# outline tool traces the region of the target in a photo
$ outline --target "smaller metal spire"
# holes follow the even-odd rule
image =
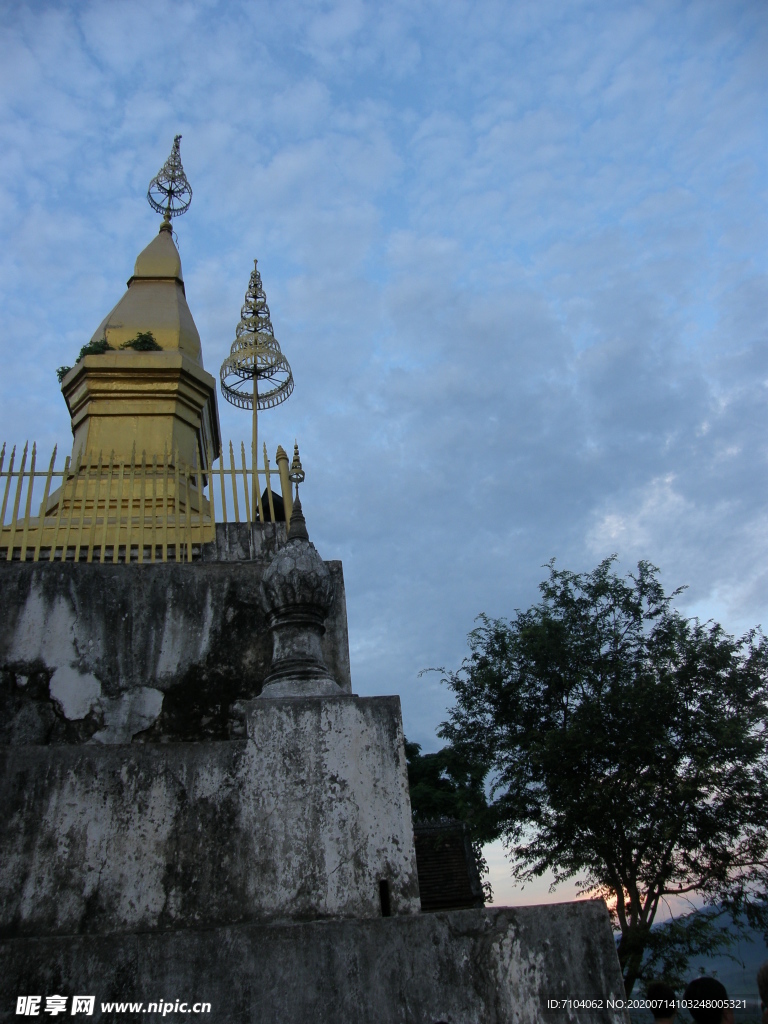
[[[187,211],[192,199],[192,191],[183,169],[180,156],[180,145],[181,135],[176,135],[170,156],[158,173],[151,181],[148,189],[147,198],[150,206],[164,217],[160,230],[170,231],[171,218],[181,215]]]
[[[295,501],[300,506],[298,492],[299,484],[303,482],[305,478],[305,473],[302,466],[299,454],[298,443],[296,442],[294,446],[294,452],[289,474],[289,479],[295,486]]]
[[[257,411],[275,407],[287,399],[293,391],[294,382],[290,366],[275,338],[260,273],[255,259],[236,332],[236,338],[231,348],[229,357],[222,363],[220,370],[221,389],[226,400],[238,407]],[[259,381],[267,384],[259,389]]]

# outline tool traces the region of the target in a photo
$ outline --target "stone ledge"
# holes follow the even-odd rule
[[[377,920],[321,922],[277,926],[242,925],[202,931],[10,940],[0,944],[0,1022],[14,1020],[17,994],[95,994],[94,1022],[114,1018],[100,1013],[101,1001],[208,1001],[213,1007],[206,1020],[240,1024],[452,1024],[628,1023],[624,1011],[607,1009],[605,1000],[624,996],[607,910],[601,900],[533,907],[456,911]],[[602,1000],[602,1008],[547,1013],[548,998]],[[148,1015],[123,1013],[120,1021],[147,1021]]]

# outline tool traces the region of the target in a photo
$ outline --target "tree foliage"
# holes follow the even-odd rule
[[[486,902],[492,898],[492,888],[486,876],[488,869],[482,851],[483,843],[490,840],[493,836],[484,784],[486,772],[484,768],[468,760],[460,750],[447,746],[436,752],[421,754],[421,746],[406,739],[405,745],[411,806],[415,823],[444,819],[451,819],[463,822],[468,828],[478,872],[482,881]]]
[[[765,928],[768,843],[768,644],[758,629],[736,640],[716,624],[685,618],[671,605],[681,590],[665,595],[656,568],[644,560],[626,579],[616,575],[609,557],[591,573],[575,574],[549,566],[549,578],[539,586],[544,600],[508,621],[482,617],[469,638],[470,654],[459,671],[445,674],[457,701],[440,733],[463,758],[491,777],[493,829],[509,844],[515,878],[522,882],[552,870],[557,881],[578,877],[584,891],[605,897],[620,933],[618,950],[628,994],[642,973],[643,959],[679,965],[690,945],[727,944],[728,933],[715,934],[717,914],[708,915],[707,939],[688,928],[651,929],[659,910],[670,897],[694,897]]]
[[[409,742],[406,738],[405,745],[411,805],[415,820],[422,821],[443,818],[452,818],[467,823],[476,837],[482,840],[490,837],[487,821],[488,807],[484,786],[485,770],[463,756],[460,750],[447,746],[436,752],[422,754],[420,744]]]

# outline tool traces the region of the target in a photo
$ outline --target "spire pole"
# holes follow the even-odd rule
[[[259,400],[259,379],[258,374],[253,374],[253,497],[252,504],[254,509],[258,508],[258,498],[256,493],[259,483],[259,427],[258,422]]]

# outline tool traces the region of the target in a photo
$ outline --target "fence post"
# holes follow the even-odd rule
[[[102,467],[102,450],[100,450],[98,458],[95,483],[93,504],[87,550],[87,563],[92,563],[93,550],[96,534],[98,507],[101,489]],[[87,483],[86,485],[86,498],[87,496]]]
[[[168,525],[169,507],[168,484],[168,450],[166,441],[164,446],[163,465],[163,515],[162,538],[162,561],[167,562]]]
[[[285,512],[286,530],[288,532],[293,508],[291,490],[291,485],[289,477],[289,460],[287,454],[281,445],[277,445],[276,460],[280,478],[281,488]]]
[[[33,556],[33,561],[37,562],[39,558],[44,528],[45,528],[45,516],[46,508],[50,491],[50,485],[53,473],[54,465],[57,452],[57,446],[54,446],[46,478],[43,499],[40,508],[38,537]]]
[[[32,493],[34,485],[34,481],[36,460],[36,443],[33,443],[27,493],[25,505],[25,509],[20,557],[20,561],[25,563],[29,531],[29,525],[31,509]]]
[[[244,494],[246,510],[246,520],[250,525],[252,522],[250,504],[250,500],[248,480],[247,467],[244,443],[241,441],[241,452],[242,468],[244,483]]]
[[[116,498],[115,537],[113,547],[113,554],[112,558],[113,564],[117,564],[119,559],[119,551],[122,528],[123,514],[122,508],[124,491],[124,476],[125,464],[122,459],[119,464],[117,493]],[[130,551],[128,547],[126,550],[126,561],[130,562]]]
[[[255,447],[252,444],[252,475],[253,491],[255,495],[253,503],[254,507],[254,516],[258,508],[258,518],[261,523],[264,523],[265,519],[259,480],[258,459],[258,454]]]
[[[58,540],[61,524],[63,509],[65,492],[70,466],[70,456],[66,456],[64,467],[62,474],[62,483],[56,516],[56,521],[49,559],[52,563],[55,559],[55,554],[58,544]],[[62,555],[62,561],[65,560],[65,556],[66,548]]]
[[[8,470],[6,483],[2,505],[2,509],[0,512],[0,531],[5,527],[5,517],[11,482],[16,450],[15,445],[12,450]],[[4,444],[2,454],[4,459],[5,451],[5,446]]]
[[[266,482],[269,509],[272,523],[275,523],[275,516],[273,499],[271,485],[271,474],[266,444],[265,442],[263,446],[264,467]]]
[[[199,444],[196,443],[195,457],[196,459],[196,474],[198,495],[199,507],[199,527],[200,535],[199,539],[200,543],[200,554],[202,559],[202,549],[205,542],[204,525],[204,500],[202,476],[202,462]]]
[[[15,544],[16,526],[19,508],[28,448],[28,441],[23,450],[22,459],[18,474],[16,491],[12,516],[7,552],[7,560],[12,561]]]
[[[70,509],[69,514],[66,518],[66,525],[64,541],[64,545],[62,553],[62,560],[66,560],[68,552],[70,535],[72,527],[74,502],[80,470],[82,467],[82,454],[80,451],[75,461],[74,473],[72,476],[72,485],[70,497]],[[64,495],[64,487],[62,487],[62,498]],[[62,509],[62,515],[64,510]]]
[[[223,459],[223,451],[219,459],[219,472],[222,503],[222,509],[223,523],[227,524],[227,512],[224,473],[223,466],[224,457]],[[210,489],[213,490],[213,484]]]
[[[239,513],[239,507],[237,489],[237,484],[235,462],[232,443],[230,439],[229,445],[230,463],[231,478],[233,486],[233,499],[235,519],[236,524],[240,522]],[[223,453],[222,455],[222,462],[223,460]]]
[[[135,441],[132,448],[129,478],[127,532],[126,555],[125,560],[128,564],[132,559],[132,541],[133,519],[134,492],[135,480],[136,454]]]
[[[140,471],[140,500],[139,531],[138,562],[143,565],[144,553],[144,539],[146,508],[146,478],[147,474],[146,459],[146,451],[142,449],[142,457]]]
[[[80,551],[82,544],[82,537],[83,533],[90,475],[92,452],[89,450],[86,457],[84,487],[80,509],[77,537],[74,556],[74,562],[78,563],[80,559]],[[72,502],[73,508],[75,497],[78,477],[75,482],[75,487],[73,490]]]
[[[180,560],[181,540],[180,494],[179,450],[176,447],[174,461],[174,481],[175,485],[174,506],[174,525],[175,547],[175,560],[177,564]]]
[[[111,508],[111,488],[113,475],[114,459],[114,450],[112,450],[110,456],[107,477],[107,481],[100,547],[100,556],[99,561],[103,564],[105,560],[107,535],[108,531],[109,515]]]
[[[185,514],[186,535],[187,555],[187,561],[192,563],[192,539],[191,516],[191,506],[189,498],[190,490],[190,467],[185,464],[185,489],[186,493]]]

